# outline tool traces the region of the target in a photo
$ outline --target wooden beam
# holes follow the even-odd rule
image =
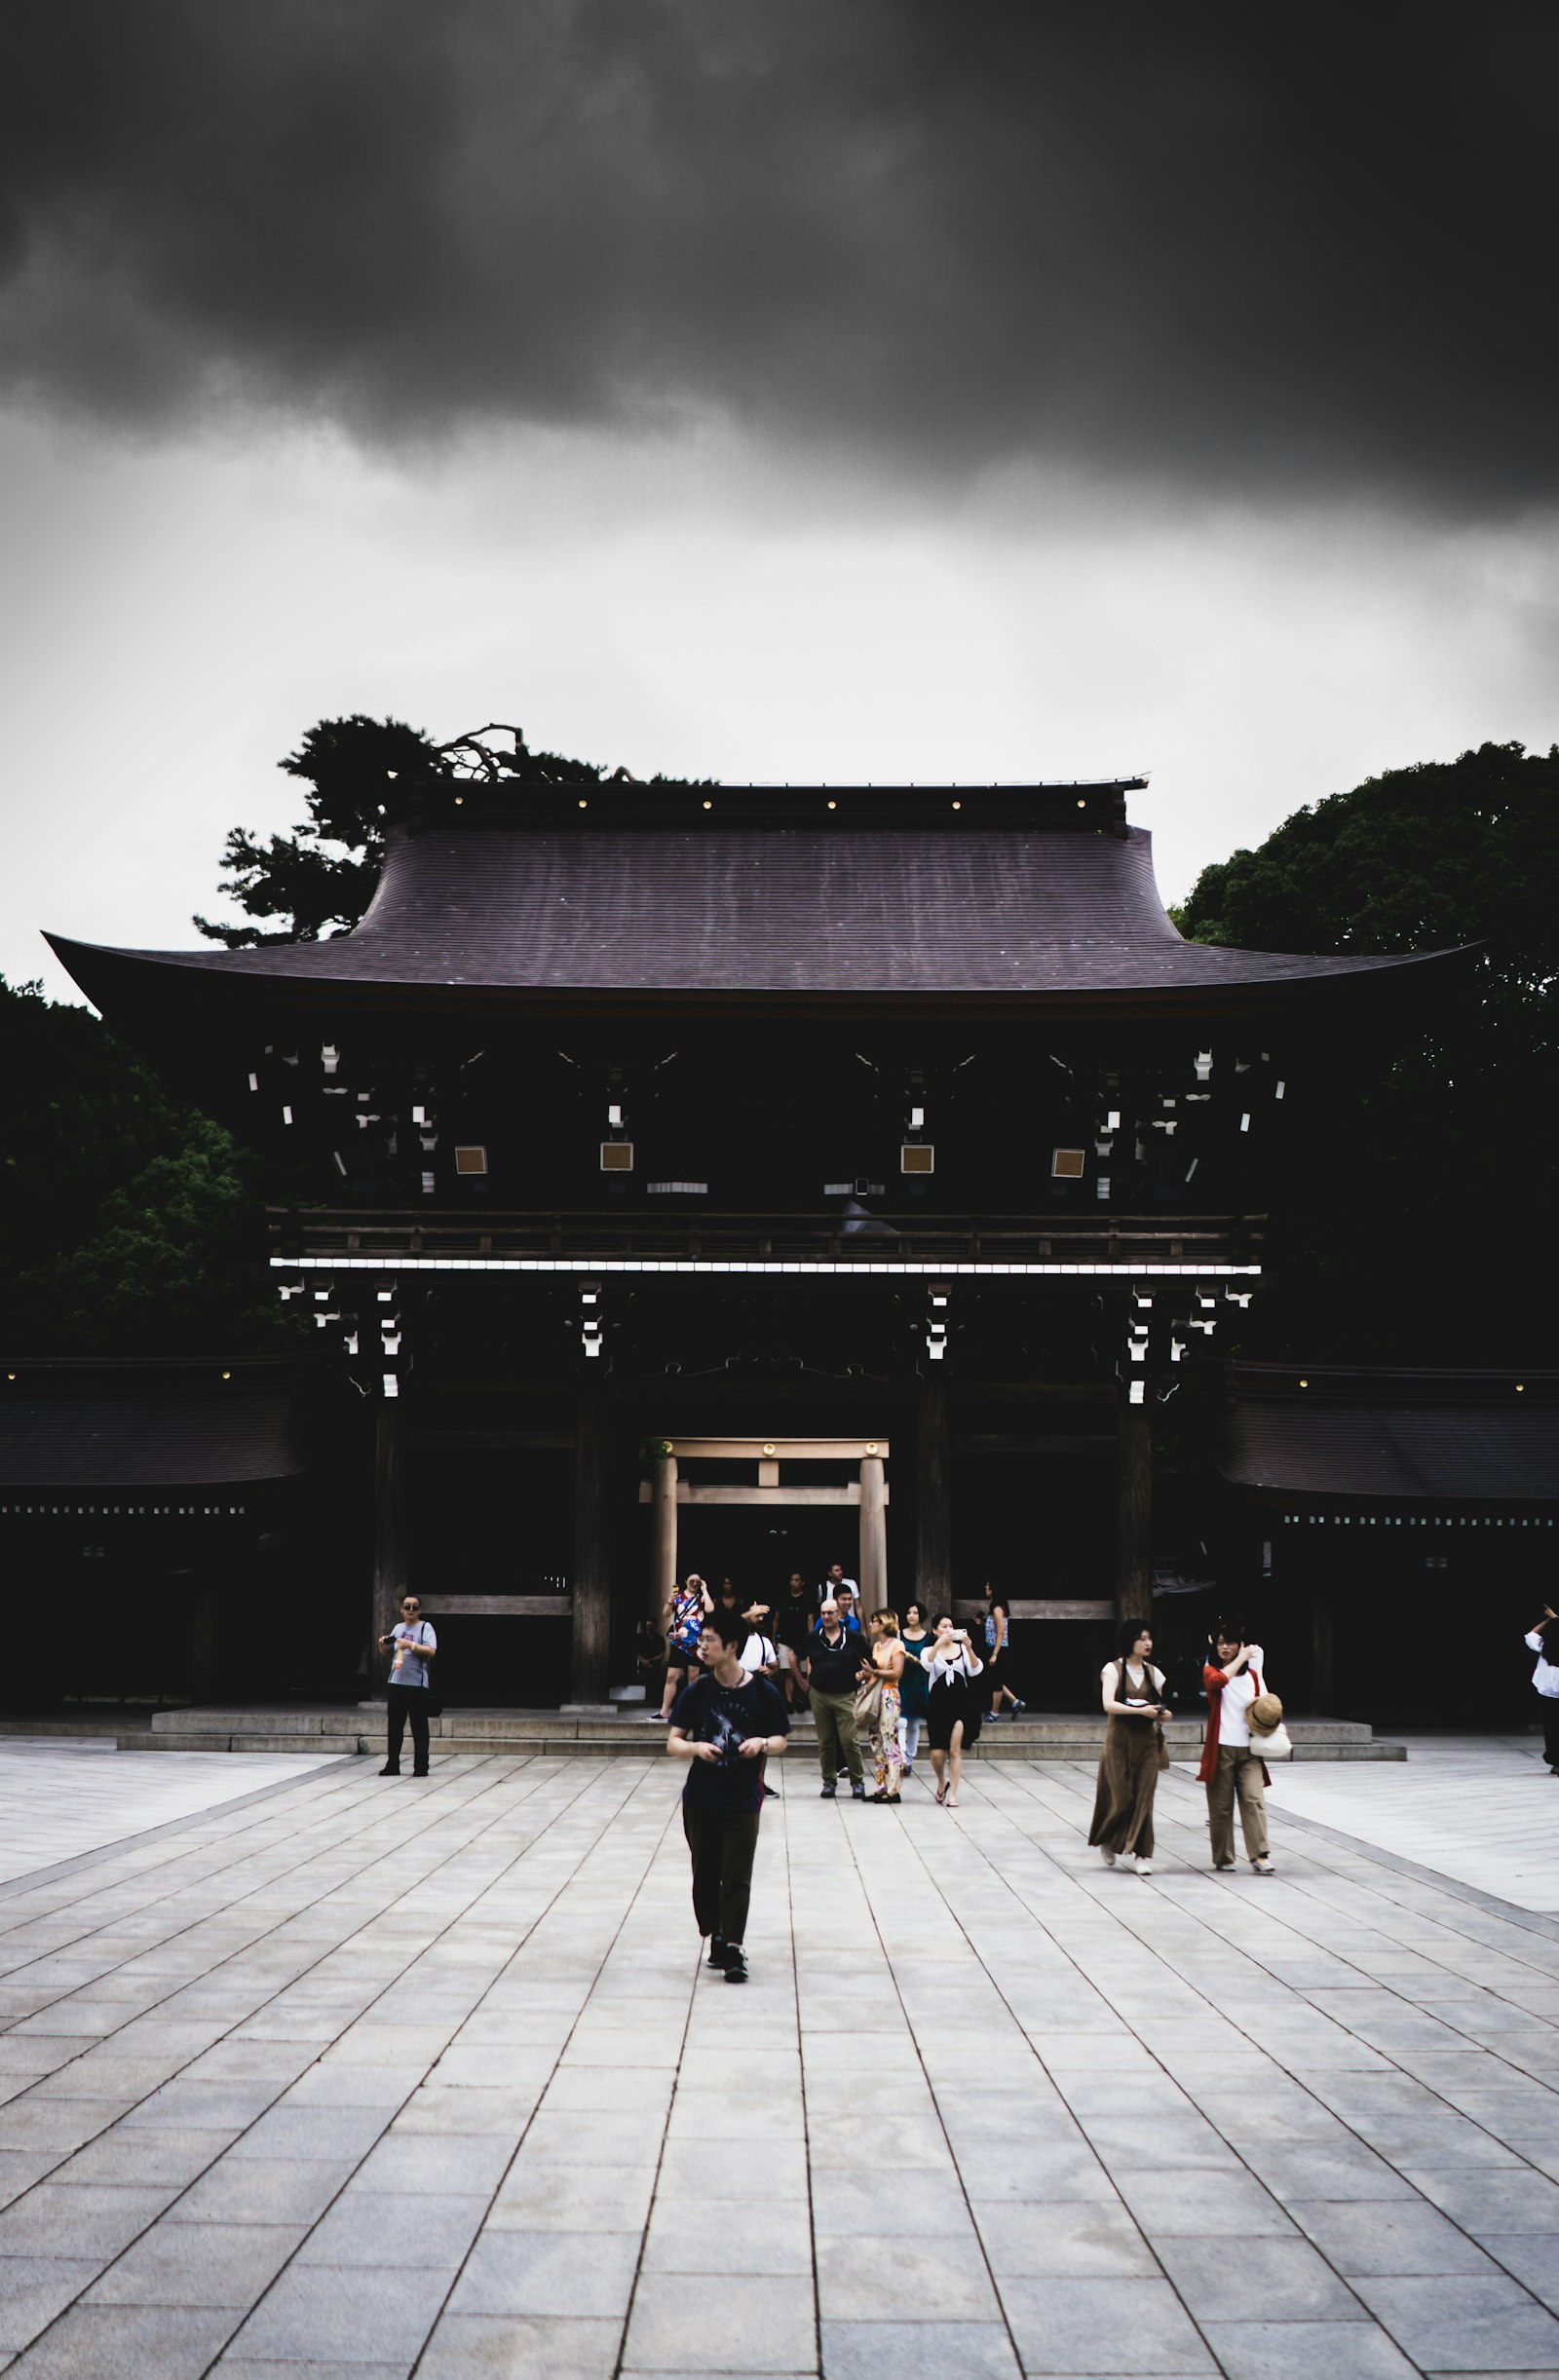
[[[846,1461],[856,1464],[869,1454],[888,1459],[892,1451],[888,1439],[710,1438],[678,1438],[671,1442],[678,1460],[723,1460],[760,1462],[766,1459]]]
[[[781,1508],[811,1506],[856,1506],[860,1501],[859,1480],[836,1488],[803,1487],[798,1488],[744,1486],[721,1487],[676,1483],[676,1504],[681,1505],[715,1506],[753,1506]],[[652,1482],[640,1481],[638,1499],[641,1504],[652,1504],[655,1492]],[[881,1494],[885,1506],[891,1499],[891,1491],[885,1485]]]
[[[573,1574],[572,1699],[579,1704],[604,1703],[607,1697],[610,1638],[610,1588],[606,1500],[605,1448],[607,1414],[604,1398],[593,1383],[581,1391],[576,1429],[575,1529]]]
[[[1150,1416],[1147,1406],[1133,1406],[1123,1400],[1119,1408],[1117,1530],[1117,1615],[1122,1620],[1150,1620],[1152,1609],[1152,1565],[1151,1554],[1153,1464]]]
[[[950,1387],[939,1376],[922,1382],[917,1425],[915,1597],[927,1617],[934,1610],[951,1607],[952,1587],[950,1539],[952,1441]]]
[[[861,1608],[867,1612],[886,1606],[888,1595],[887,1542],[885,1519],[888,1496],[880,1455],[862,1456],[858,1486],[860,1510],[858,1559]]]
[[[678,1468],[675,1454],[657,1458],[649,1488],[652,1506],[651,1555],[646,1612],[650,1625],[658,1630],[663,1626],[665,1600],[678,1581],[679,1566],[677,1508]]]
[[[572,1597],[513,1595],[450,1594],[423,1596],[422,1601],[423,1613],[430,1618],[446,1615],[569,1618],[572,1608]]]
[[[380,1399],[375,1414],[374,1524],[371,1612],[370,1674],[385,1679],[389,1668],[378,1648],[378,1638],[389,1633],[399,1619],[400,1601],[407,1588],[404,1500],[404,1427],[399,1400]]]

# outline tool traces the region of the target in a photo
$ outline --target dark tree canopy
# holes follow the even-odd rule
[[[296,1328],[266,1292],[263,1219],[243,1152],[220,1126],[174,1102],[162,1082],[85,1008],[49,1002],[35,984],[12,988],[0,978],[0,1055],[8,1089],[8,1152],[0,1168],[0,1303],[9,1352],[27,1355],[247,1353],[287,1342]]]
[[[491,723],[440,745],[401,721],[355,715],[317,723],[279,767],[307,784],[306,818],[289,834],[260,842],[242,826],[228,831],[221,864],[225,892],[247,917],[261,923],[235,926],[194,918],[201,933],[233,949],[295,940],[319,940],[352,928],[369,904],[381,866],[386,816],[394,805],[394,783],[444,776],[525,782],[600,781],[607,774],[627,774],[554,753],[532,753],[518,728]],[[500,735],[512,740],[512,750],[495,746],[488,738]],[[656,777],[656,783],[688,781]]]
[[[1394,1049],[1329,1053],[1330,1093],[1313,1084],[1305,1152],[1285,1191],[1276,1285],[1250,1343],[1267,1351],[1402,1363],[1540,1361],[1559,1296],[1543,1258],[1559,1210],[1559,748],[1530,756],[1519,743],[1485,744],[1454,761],[1397,769],[1295,813],[1263,843],[1204,870],[1176,919],[1182,931],[1207,942],[1303,952],[1386,954],[1478,943],[1483,949],[1464,976]],[[1527,1250],[1519,1280],[1510,1257]]]

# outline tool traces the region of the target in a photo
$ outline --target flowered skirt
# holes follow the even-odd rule
[[[870,1736],[870,1746],[874,1761],[876,1790],[892,1794],[898,1794],[904,1756],[899,1727],[901,1705],[897,1685],[883,1683],[880,1712]]]

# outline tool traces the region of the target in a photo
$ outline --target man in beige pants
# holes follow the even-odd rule
[[[1237,1797],[1245,1852],[1256,1873],[1273,1873],[1266,1820],[1263,1764],[1249,1738],[1248,1710],[1258,1691],[1256,1678],[1266,1666],[1262,1647],[1245,1643],[1243,1630],[1232,1621],[1221,1621],[1214,1639],[1214,1659],[1204,1666],[1203,1681],[1209,1703],[1208,1726],[1198,1777],[1206,1786],[1212,1863],[1217,1870],[1236,1867],[1234,1809]]]

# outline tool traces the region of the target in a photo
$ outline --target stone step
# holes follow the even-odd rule
[[[200,1708],[159,1711],[145,1723],[118,1727],[110,1737],[101,1713],[80,1719],[0,1719],[0,1738],[112,1741],[124,1750],[292,1753],[327,1756],[376,1752],[384,1741],[384,1709],[371,1703],[353,1707],[266,1709]],[[445,1752],[580,1758],[657,1757],[664,1747],[665,1730],[643,1718],[560,1711],[451,1710],[432,1724],[433,1741]],[[1104,1721],[1085,1714],[1027,1714],[1016,1719],[987,1723],[970,1757],[974,1759],[1092,1762],[1100,1753]],[[1368,1723],[1318,1717],[1289,1720],[1297,1760],[1402,1760],[1406,1756],[1403,1745],[1377,1740]],[[1166,1729],[1171,1757],[1179,1762],[1198,1758],[1202,1737],[1200,1722],[1182,1718]],[[809,1715],[793,1723],[794,1750],[810,1758],[815,1755],[816,1732]]]

